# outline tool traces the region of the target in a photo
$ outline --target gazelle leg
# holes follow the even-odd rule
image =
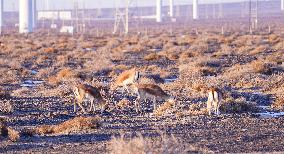
[[[154,97],[153,102],[154,106],[154,110],[156,110],[156,97]]]
[[[86,113],[86,112],[82,104],[82,101],[79,101],[78,104],[81,109],[82,109],[83,113],[87,114]]]
[[[127,85],[124,85],[124,87],[129,95],[130,92]]]
[[[210,117],[212,113],[211,114],[212,106],[212,102],[211,101],[207,101],[207,110]]]
[[[76,101],[78,100],[74,100],[74,107],[73,110],[75,114],[76,111]]]
[[[91,104],[90,111],[91,112],[93,108],[93,112],[95,112],[95,107],[94,102],[95,104],[96,99],[92,98],[90,101]]]
[[[217,102],[216,113],[218,115],[220,115],[220,109],[219,111],[220,106],[220,102]]]
[[[135,102],[136,113],[137,112],[138,113],[142,111],[141,108],[140,104],[141,102],[141,98],[139,94],[138,94],[137,98]]]

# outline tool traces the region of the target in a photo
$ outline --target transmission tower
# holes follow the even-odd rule
[[[125,34],[128,34],[129,30],[129,6],[131,2],[131,0],[125,0],[125,4],[126,4],[125,8],[121,9],[117,4],[116,7],[115,16],[115,20],[113,34],[116,34],[118,29],[119,29],[120,25],[121,21],[122,22],[123,28]]]
[[[250,0],[249,3],[249,27],[251,33],[253,29],[254,30],[258,28],[258,0]]]
[[[73,2],[74,8],[75,23],[76,25],[76,31],[81,33],[85,33],[85,6],[84,0],[76,0]],[[80,4],[79,6],[80,3],[82,7],[82,9],[79,8]]]

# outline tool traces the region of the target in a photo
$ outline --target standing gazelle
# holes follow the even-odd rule
[[[89,100],[91,105],[89,111],[92,111],[92,108],[95,113],[95,103],[101,107],[101,112],[102,112],[106,109],[107,105],[107,103],[104,99],[102,95],[104,92],[105,94],[105,89],[102,87],[95,87],[85,84],[81,84],[74,87],[74,94],[76,99],[74,102],[74,112],[76,112],[76,105],[77,103],[85,114],[86,112],[86,111],[83,106],[82,103],[84,100],[84,99],[88,99]]]
[[[116,80],[116,81],[113,88],[114,90],[118,87],[123,87],[129,94],[129,91],[128,86],[133,84],[137,82],[138,81],[140,76],[139,72],[136,68],[132,68],[134,69],[127,70],[121,73]]]
[[[220,108],[220,104],[222,99],[222,94],[220,90],[216,88],[210,88],[208,91],[207,109],[209,115],[213,114],[212,113],[212,111],[217,115],[221,114],[220,113],[219,108]]]
[[[141,100],[145,100],[144,101],[147,99],[153,100],[154,110],[156,110],[156,101],[159,100],[157,101],[161,100],[174,101],[174,99],[169,95],[161,89],[162,88],[157,85],[153,84],[134,84],[134,89],[138,96],[137,95],[137,100],[135,102],[136,111],[137,113],[142,111],[141,108]]]

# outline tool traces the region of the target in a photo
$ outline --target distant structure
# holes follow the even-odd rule
[[[169,14],[172,19],[174,16],[174,1],[173,0],[169,0]]]
[[[28,33],[33,32],[33,1],[31,0],[19,0],[19,33]]]
[[[258,28],[258,0],[250,0],[249,3],[249,28],[251,34],[252,32],[252,31]]]
[[[2,2],[5,0],[0,0],[0,34],[2,34],[3,20],[4,4],[3,6],[4,3]]]
[[[125,0],[126,4],[125,9],[120,10],[119,6],[116,6],[115,19],[113,34],[116,34],[120,25],[121,21],[122,22],[124,29],[123,29],[125,34],[128,34],[129,30],[129,6],[131,2],[131,0]]]
[[[32,4],[33,16],[32,14],[33,18],[33,28],[36,28],[37,20],[37,5],[36,0],[33,0]]]
[[[221,18],[223,18],[223,5],[221,1],[219,1],[219,5],[218,16],[219,20]]]
[[[162,22],[162,0],[156,0],[156,22]]]
[[[193,0],[193,19],[195,20],[199,19],[198,8],[198,0]]]

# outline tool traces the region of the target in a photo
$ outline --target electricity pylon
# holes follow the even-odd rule
[[[126,4],[125,8],[120,9],[118,5],[116,5],[115,18],[115,20],[113,34],[116,34],[118,29],[119,29],[120,24],[122,21],[123,29],[125,34],[128,34],[129,30],[129,8],[131,1],[132,0],[125,0],[125,4]]]

